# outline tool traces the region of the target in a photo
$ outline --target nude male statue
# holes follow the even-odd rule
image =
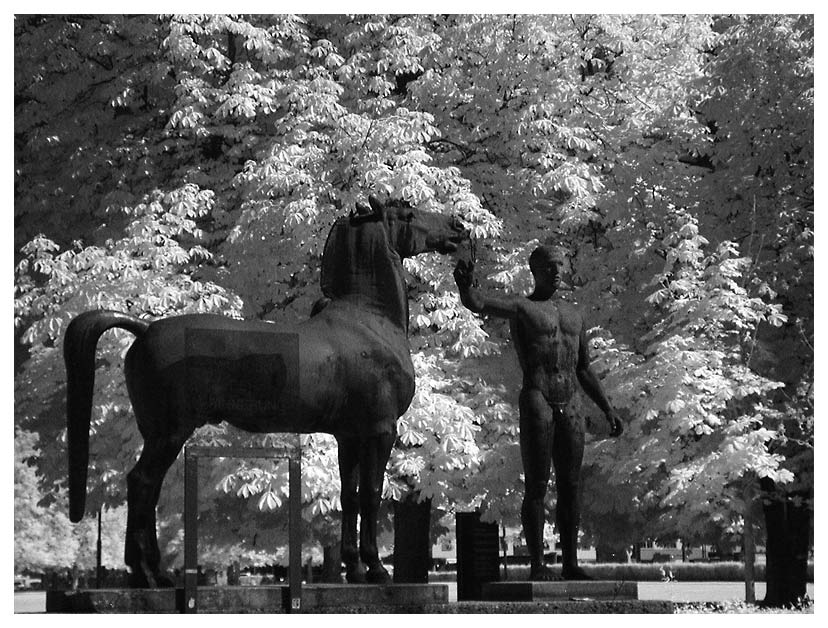
[[[550,465],[554,464],[557,494],[556,522],[560,534],[562,553],[562,578],[569,580],[590,579],[577,564],[577,540],[580,515],[579,480],[584,448],[585,420],[567,407],[575,391],[575,379],[604,413],[609,423],[612,437],[623,432],[622,422],[610,404],[598,379],[591,369],[584,322],[578,310],[573,305],[552,298],[561,284],[561,269],[565,261],[563,253],[555,247],[545,245],[535,248],[528,261],[535,281],[535,290],[529,297],[484,294],[474,285],[473,264],[459,260],[454,272],[462,303],[473,312],[509,319],[512,337],[523,373],[523,382],[519,400],[521,453],[525,479],[525,491],[521,513],[522,524],[531,559],[530,580],[550,580],[554,578],[543,557],[544,500],[550,475]]]

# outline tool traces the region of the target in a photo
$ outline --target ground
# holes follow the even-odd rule
[[[650,600],[670,600],[683,603],[676,608],[677,612],[696,613],[735,613],[780,612],[785,611],[765,611],[754,606],[749,606],[739,600],[744,600],[744,584],[735,582],[673,582],[669,583],[651,582],[639,582],[639,598]],[[14,593],[14,613],[45,613],[45,593],[40,590]],[[756,597],[761,600],[764,595],[765,583],[756,583]],[[456,583],[449,583],[449,601],[456,601]],[[814,583],[808,583],[808,594],[813,600],[814,592]],[[799,610],[799,612],[814,613],[814,605]]]

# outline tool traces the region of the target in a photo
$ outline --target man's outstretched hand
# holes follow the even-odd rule
[[[457,263],[453,274],[457,285],[460,290],[466,290],[472,286],[474,281],[474,263],[470,261],[467,262],[461,258]]]
[[[615,437],[620,436],[623,432],[623,424],[619,416],[614,410],[610,410],[606,415],[606,417],[610,425],[610,436]]]

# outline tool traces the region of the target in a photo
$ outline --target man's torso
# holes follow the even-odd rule
[[[583,323],[578,310],[570,304],[554,300],[534,301],[527,299],[510,325],[512,337],[523,372],[523,387],[540,390],[550,404],[563,404],[569,401],[574,394],[578,359],[580,334]]]

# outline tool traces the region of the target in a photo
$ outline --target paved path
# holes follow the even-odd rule
[[[45,608],[46,604],[45,599],[46,596],[44,591],[28,591],[24,592],[14,592],[14,613],[45,613]]]
[[[717,602],[733,600],[745,601],[745,583],[733,582],[674,582],[670,583],[652,582],[639,582],[639,599],[646,600],[667,600],[675,602]],[[766,592],[766,582],[755,582],[755,593],[756,599],[761,601],[764,597]],[[807,583],[807,592],[810,598],[814,600],[814,583]]]
[[[639,599],[644,600],[667,600],[677,602],[694,602],[744,600],[745,589],[743,583],[733,582],[675,582],[671,583],[651,582],[639,582]],[[30,592],[14,592],[14,613],[45,613],[45,592],[39,591]],[[454,603],[457,599],[457,584],[449,581],[449,601]],[[759,601],[765,596],[765,582],[756,582],[756,597]],[[814,600],[814,584],[810,582],[807,586],[808,595]]]

